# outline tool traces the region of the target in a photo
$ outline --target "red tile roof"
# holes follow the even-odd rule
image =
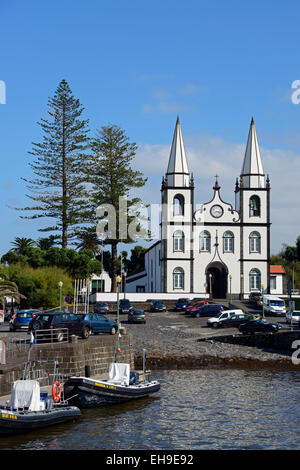
[[[270,273],[273,274],[285,274],[285,270],[284,270],[283,266],[279,265],[270,265]]]

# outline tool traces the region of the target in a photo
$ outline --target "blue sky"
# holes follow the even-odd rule
[[[299,20],[300,7],[298,2],[253,1],[247,3],[236,1],[147,1],[74,1],[0,0],[0,79],[6,83],[6,104],[0,104],[0,145],[1,167],[0,200],[1,209],[0,256],[11,248],[11,241],[18,236],[37,238],[44,235],[38,232],[38,222],[20,220],[19,213],[6,206],[23,207],[28,204],[25,184],[20,178],[32,176],[29,165],[32,142],[42,139],[37,121],[46,115],[48,97],[53,95],[60,80],[64,77],[85,108],[85,117],[90,119],[91,132],[110,123],[119,125],[139,147],[135,163],[150,179],[141,193],[146,203],[159,202],[159,191],[162,175],[165,171],[177,114],[180,118],[188,158],[196,177],[196,202],[204,202],[210,199],[215,171],[219,171],[223,195],[232,203],[235,179],[240,173],[251,117],[254,116],[265,172],[270,173],[272,188],[272,252],[277,252],[284,242],[293,244],[300,233],[299,213],[300,143],[300,105],[291,103],[292,81],[300,79],[299,54],[300,35]]]

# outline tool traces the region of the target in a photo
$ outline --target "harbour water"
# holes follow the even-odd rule
[[[217,368],[216,369],[153,371],[153,376],[161,381],[161,391],[155,396],[120,405],[107,406],[102,408],[82,410],[82,418],[75,422],[63,424],[17,437],[1,437],[0,450],[142,450],[190,450],[213,449],[219,450],[234,449],[238,450],[289,449],[300,449],[300,372],[292,371],[249,370]]]

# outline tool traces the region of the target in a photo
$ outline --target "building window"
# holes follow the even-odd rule
[[[249,207],[250,207],[250,217],[256,216],[260,216],[261,209],[260,204],[260,199],[258,196],[254,195],[252,197],[251,195]]]
[[[179,231],[175,231],[173,235],[173,251],[179,251],[183,252],[184,250],[184,234],[183,232],[178,230]]]
[[[251,270],[249,275],[250,281],[250,290],[260,290],[261,288],[261,274],[259,270],[255,268]]]
[[[208,231],[204,231],[200,233],[200,251],[209,252],[211,251],[211,237],[209,232]]]
[[[173,274],[173,288],[176,289],[183,289],[184,287],[184,271],[182,268],[178,267],[174,269]]]
[[[136,286],[136,292],[139,293],[144,293],[145,291],[145,286]]]
[[[184,215],[184,198],[183,196],[179,194],[180,195],[176,195],[173,200],[173,204],[174,216],[179,215]]]
[[[104,292],[105,290],[105,280],[103,279],[99,279],[101,280],[92,280],[92,292],[90,293],[94,294],[98,292]]]
[[[270,279],[270,288],[274,290],[276,289],[276,276],[271,276]]]
[[[223,238],[223,251],[226,252],[234,252],[234,236],[232,232],[228,231],[224,233]]]
[[[261,238],[260,233],[256,232],[252,232],[249,237],[249,249],[250,253],[260,253],[261,251]]]

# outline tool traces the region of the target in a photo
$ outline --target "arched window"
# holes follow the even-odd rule
[[[207,231],[202,231],[200,234],[200,251],[210,252],[211,250],[211,237],[209,232]]]
[[[254,196],[251,196],[249,205],[250,209],[250,217],[256,216],[260,216],[261,210],[260,198],[256,195],[252,195]]]
[[[184,234],[182,231],[178,230],[174,232],[173,237],[173,251],[184,251]]]
[[[261,274],[259,270],[255,268],[253,270],[252,268],[249,274],[250,286],[250,291],[253,290],[260,290],[261,288]]]
[[[255,232],[251,232],[249,238],[249,252],[252,253],[260,253],[261,251],[261,237],[259,232],[253,231]]]
[[[184,287],[184,271],[182,268],[178,267],[174,269],[173,274],[173,288],[176,289],[183,289]]]
[[[173,202],[174,215],[184,215],[184,198],[182,195],[178,194],[174,197]]]
[[[234,252],[234,236],[232,232],[228,231],[226,231],[223,236],[223,251],[226,252]]]

